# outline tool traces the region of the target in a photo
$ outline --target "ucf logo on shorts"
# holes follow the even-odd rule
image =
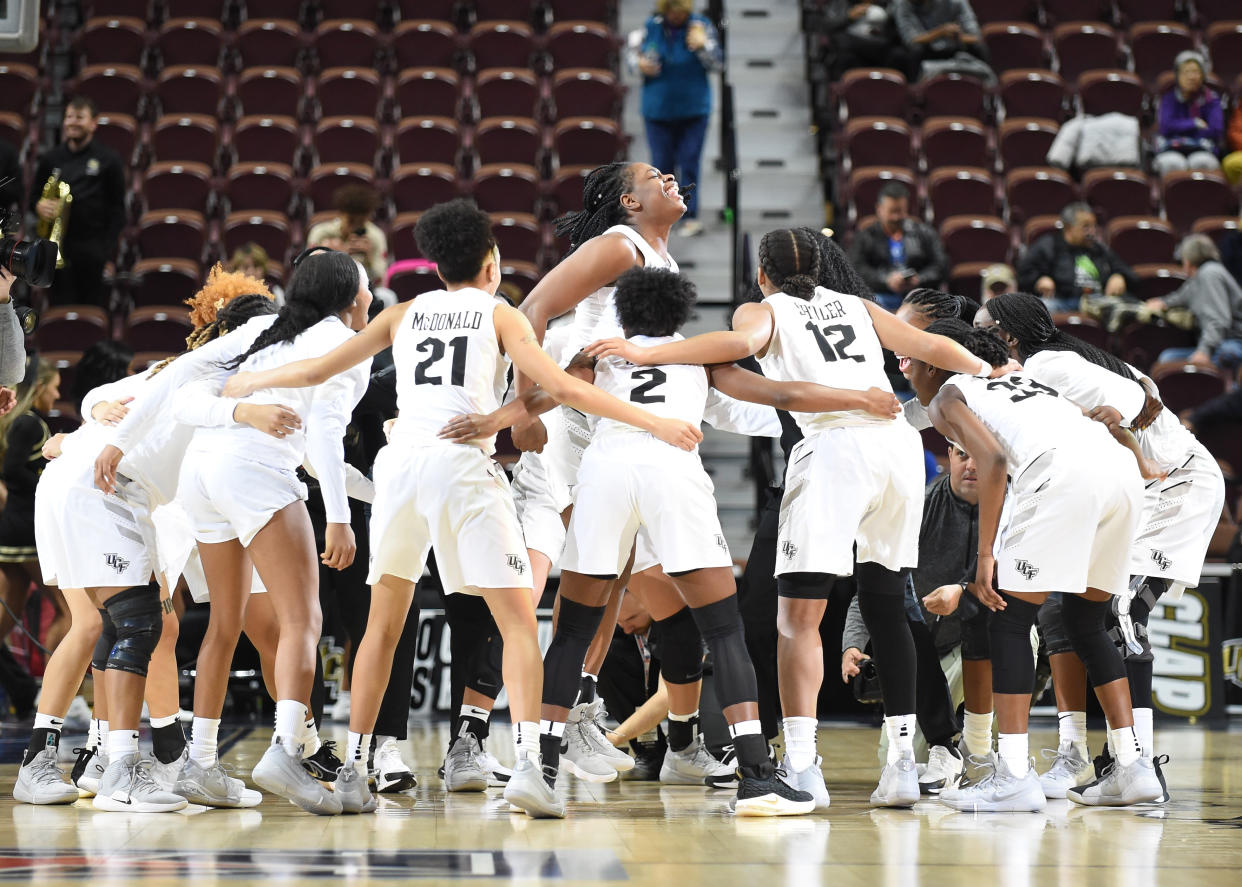
[[[781,545],[781,550],[784,557],[791,560],[797,556],[798,552],[798,547],[790,541],[787,541]]]
[[[524,560],[519,554],[507,554],[507,560],[508,566],[520,575],[525,574],[526,566]]]
[[[1015,562],[1015,569],[1028,581],[1033,580],[1040,570],[1025,559],[1017,559]]]
[[[1171,560],[1162,551],[1156,550],[1152,550],[1151,557],[1152,561],[1162,570],[1168,570],[1171,565]]]
[[[108,566],[113,569],[119,574],[123,574],[130,566],[130,562],[116,553],[109,553],[105,555],[105,561]]]

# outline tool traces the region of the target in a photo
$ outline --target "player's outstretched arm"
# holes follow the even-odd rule
[[[946,337],[925,332],[901,321],[874,302],[864,301],[879,339],[883,347],[901,355],[916,358],[931,365],[956,373],[980,376],[995,375],[999,368],[994,368],[956,342]]]
[[[385,309],[362,331],[331,351],[319,357],[292,362],[272,369],[259,372],[240,372],[227,379],[222,396],[228,398],[243,398],[258,390],[272,388],[299,388],[317,385],[353,367],[392,345],[397,326],[408,310],[409,305],[399,304]]]
[[[974,458],[977,465],[979,497],[978,544],[978,563],[973,591],[983,605],[994,611],[1005,608],[1004,601],[994,588],[995,559],[993,554],[1005,493],[1007,473],[1007,460],[1002,446],[995,436],[969,408],[958,389],[951,385],[945,385],[929,405],[929,414],[935,428],[951,441],[960,446]]]
[[[704,365],[730,363],[758,353],[766,348],[773,334],[774,318],[770,309],[761,303],[748,303],[739,307],[733,316],[733,329],[702,334],[678,341],[647,347],[640,347],[625,339],[613,338],[597,341],[583,350],[590,356],[599,359],[610,356],[618,356],[636,365],[681,364]]]
[[[892,393],[873,387],[866,390],[836,389],[812,383],[796,382],[778,382],[733,364],[721,364],[708,367],[712,386],[724,393],[739,400],[772,406],[778,409],[802,412],[820,412],[862,410],[881,418],[894,419],[901,411],[901,404]]]
[[[515,309],[502,305],[496,308],[493,317],[498,338],[514,364],[557,401],[583,411],[625,423],[647,431],[667,443],[685,450],[693,450],[702,439],[701,430],[682,420],[662,418],[615,398],[592,385],[565,372],[542,350],[525,316]]]

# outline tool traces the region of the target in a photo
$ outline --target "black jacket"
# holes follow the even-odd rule
[[[1137,282],[1137,278],[1131,268],[1104,244],[1094,241],[1082,248],[1069,246],[1060,231],[1053,231],[1035,241],[1018,261],[1016,270],[1020,291],[1035,293],[1035,283],[1042,276],[1049,276],[1056,283],[1056,297],[1060,299],[1079,299],[1083,294],[1076,281],[1075,263],[1078,256],[1084,254],[1089,256],[1100,273],[1100,288],[1102,292],[1112,274],[1119,273],[1125,278],[1128,292],[1134,293]]]
[[[62,142],[39,157],[28,200],[28,208],[33,211],[53,170],[60,169],[63,181],[69,184],[73,200],[69,213],[68,231],[64,245],[66,253],[82,252],[107,259],[112,257],[125,222],[125,169],[118,155],[94,138],[83,150],[75,153]]]
[[[926,224],[907,217],[903,224],[906,258],[906,266],[917,274],[921,287],[938,288],[948,279],[949,261],[936,231]],[[856,233],[850,252],[850,259],[872,291],[882,293],[890,291],[885,279],[894,269],[890,258],[889,238],[879,221]]]

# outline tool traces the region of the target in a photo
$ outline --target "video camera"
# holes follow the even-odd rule
[[[17,279],[35,287],[48,287],[52,284],[58,253],[57,245],[45,239],[21,240],[12,234],[11,213],[4,209],[0,214],[0,266]],[[27,307],[19,306],[15,309],[24,331],[28,334],[33,333],[38,323],[37,312]]]

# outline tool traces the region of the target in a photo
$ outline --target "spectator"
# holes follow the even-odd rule
[[[698,182],[701,156],[712,104],[711,86],[707,74],[721,67],[722,57],[715,28],[705,16],[693,13],[693,0],[657,0],[657,14],[647,20],[636,64],[643,77],[641,101],[652,165],[664,173],[674,173],[683,193]],[[703,227],[698,218],[698,194],[693,190],[686,198],[687,209],[678,230],[686,237],[702,233]]]
[[[1154,171],[1161,176],[1175,170],[1198,169],[1214,170],[1220,168],[1219,156],[1224,134],[1223,111],[1220,96],[1206,85],[1207,63],[1203,54],[1187,49],[1175,58],[1176,85],[1162,96],[1158,117],[1158,133],[1155,143],[1156,156],[1153,162]]]
[[[892,0],[891,10],[900,39],[911,56],[914,67],[919,68],[921,63],[954,61],[953,65],[923,65],[920,70],[924,78],[944,70],[961,70],[965,73],[973,73],[990,80],[996,79],[988,65],[988,55],[977,20],[968,0]]]
[[[364,265],[372,284],[383,281],[388,265],[388,245],[384,233],[372,220],[379,204],[379,194],[372,187],[365,185],[348,185],[336,190],[333,199],[337,218],[314,225],[307,234],[307,247],[323,246],[347,252]]]
[[[255,242],[248,242],[235,250],[229,259],[225,270],[242,274],[264,283],[275,298],[276,304],[283,307],[284,301],[283,288],[269,280],[269,274],[279,280],[279,269],[273,266],[265,249]]]
[[[998,263],[984,269],[981,276],[981,304],[985,303],[996,296],[1017,291],[1018,287],[1017,277],[1013,268],[1007,264]],[[973,322],[973,318],[962,318],[969,322]]]
[[[942,286],[948,275],[948,259],[937,233],[932,227],[911,217],[909,213],[909,192],[905,186],[895,181],[882,186],[876,204],[876,222],[857,232],[851,248],[851,260],[868,286],[875,292],[878,302],[890,310],[896,310],[905,294],[911,290],[920,287],[936,289]]]
[[[911,56],[903,44],[898,41],[895,27],[887,5],[891,0],[829,0],[823,10],[823,26],[827,40],[827,61],[830,80],[837,81],[846,71],[861,67],[885,67],[898,69],[910,80],[917,78],[917,64],[912,64]]]
[[[1242,181],[1242,93],[1235,102],[1226,133],[1226,141],[1229,152],[1222,159],[1221,166],[1231,185],[1237,187]]]
[[[79,95],[68,103],[62,123],[62,142],[39,158],[31,184],[28,206],[43,222],[55,219],[59,201],[42,199],[43,189],[54,170],[60,170],[61,180],[69,185],[72,201],[68,211],[68,225],[60,247],[66,266],[57,270],[49,296],[53,305],[90,304],[108,308],[110,288],[104,282],[105,269],[115,254],[120,234],[125,222],[125,171],[121,160],[115,152],[93,139],[97,124],[98,111],[93,99]]]
[[[1209,236],[1193,233],[1182,240],[1179,251],[1184,270],[1190,277],[1183,285],[1166,297],[1148,300],[1145,305],[1152,310],[1161,311],[1177,307],[1186,307],[1193,313],[1200,330],[1200,338],[1195,349],[1168,348],[1159,355],[1158,362],[1184,360],[1200,366],[1210,366],[1214,363],[1232,372],[1242,363],[1242,288],[1222,264],[1219,251]]]
[[[1134,288],[1137,280],[1132,270],[1106,246],[1096,239],[1097,223],[1094,213],[1086,203],[1070,203],[1061,212],[1061,229],[1044,235],[1028,248],[1016,264],[1019,290],[1035,293],[1047,301],[1049,312],[1078,311],[1085,299],[1099,296],[1122,297]]]

